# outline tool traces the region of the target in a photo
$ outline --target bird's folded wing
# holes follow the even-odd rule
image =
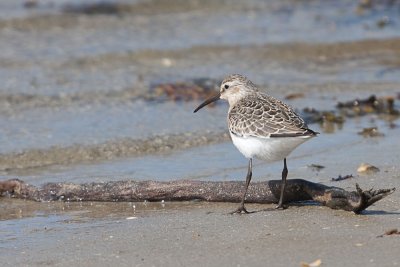
[[[276,99],[265,95],[259,95],[256,97],[243,99],[236,104],[230,111],[228,115],[228,120],[229,130],[234,134],[240,136],[252,136],[265,138],[274,137],[305,137],[315,135],[316,133],[308,128],[307,125],[302,118],[297,115],[291,107]]]

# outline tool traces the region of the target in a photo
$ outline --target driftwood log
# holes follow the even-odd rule
[[[12,197],[36,201],[133,201],[159,201],[164,200],[168,201],[199,200],[214,202],[240,202],[241,197],[244,186],[244,182],[235,181],[219,182],[183,180],[167,182],[147,181],[117,181],[101,183],[86,183],[82,184],[62,183],[47,183],[40,187],[33,186],[17,179],[0,181],[0,195],[8,195]],[[393,193],[396,189],[362,190],[356,183],[356,190],[350,192],[338,187],[333,187],[298,179],[287,180],[287,187],[285,193],[285,202],[313,201],[327,207],[360,213],[374,203]],[[251,183],[245,202],[252,203],[277,203],[279,198],[281,180],[272,180],[271,181]]]

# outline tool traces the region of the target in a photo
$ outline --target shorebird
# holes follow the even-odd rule
[[[228,101],[229,105],[229,109],[227,119],[230,135],[234,145],[245,157],[249,159],[244,192],[239,207],[231,213],[248,213],[244,205],[246,195],[252,176],[252,161],[254,157],[268,162],[283,160],[284,165],[282,173],[281,191],[279,201],[276,208],[284,209],[284,194],[288,172],[286,161],[286,157],[298,146],[308,140],[317,135],[318,133],[308,128],[307,124],[290,106],[275,98],[259,91],[259,88],[246,77],[238,74],[233,74],[224,79],[221,85],[219,93],[207,99],[194,110],[195,113],[205,106],[220,99]]]

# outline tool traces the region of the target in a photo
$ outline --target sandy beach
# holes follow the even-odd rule
[[[179,202],[33,202],[4,196],[0,198],[0,266],[309,266],[400,266],[400,234],[384,234],[393,229],[400,229],[400,144],[399,140],[400,80],[400,16],[398,3],[342,1],[191,1],[122,1],[102,2],[37,0],[27,4],[5,0],[0,5],[0,124],[0,180],[16,178],[37,186],[50,182],[69,182],[73,183],[139,180],[171,181],[184,179],[210,181],[244,181],[248,162],[231,144],[226,127],[227,104],[221,103],[193,115],[193,110],[203,99],[201,92],[217,90],[220,81],[231,72],[244,74],[274,97],[284,100],[308,120],[310,128],[322,134],[296,149],[288,159],[289,179],[299,178],[352,191],[357,183],[364,189],[397,188],[396,192],[370,207],[360,215],[347,211],[335,210],[312,203],[292,203],[287,210],[274,210],[274,204],[247,204],[248,209],[256,212],[245,215],[229,215],[237,203]],[[372,94],[392,107],[360,113],[357,106],[344,110],[337,107],[338,102],[368,99]],[[253,181],[279,179],[283,162],[267,164],[256,160],[253,167]],[[364,174],[356,171],[362,162],[378,167],[378,172]],[[326,114],[319,120],[314,119],[312,110]],[[336,182],[331,179],[346,175],[354,177]],[[373,126],[379,134],[362,134]],[[184,93],[201,87],[200,94]],[[319,169],[311,168],[312,164],[324,166]],[[173,88],[182,88],[180,96]]]

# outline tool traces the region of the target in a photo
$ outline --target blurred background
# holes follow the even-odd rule
[[[280,1],[148,0],[139,1],[29,0],[24,1],[2,0],[0,6],[0,177],[5,179],[17,177],[31,183],[101,181],[128,179],[146,179],[163,180],[182,179],[243,180],[247,162],[229,141],[226,128],[227,104],[221,103],[193,115],[193,109],[204,99],[218,89],[220,81],[230,73],[244,74],[270,94],[287,102],[309,120],[310,128],[323,133],[294,152],[289,163],[290,173],[319,181],[321,176],[309,164],[324,165],[324,178],[354,169],[368,152],[386,144],[388,150],[393,139],[368,139],[356,134],[366,127],[376,127],[386,136],[396,135],[396,117],[386,120],[378,120],[374,117],[344,118],[336,113],[337,103],[366,98],[373,94],[379,97],[391,96],[396,101],[400,90],[400,5],[398,1],[351,0],[347,1],[287,0]],[[278,177],[283,163],[266,164],[259,162],[254,175],[264,179]],[[330,122],[325,115],[316,119],[309,115],[319,111],[331,111],[333,118]],[[376,160],[382,164],[391,164],[399,158],[392,158],[393,162],[386,159]],[[343,152],[355,161],[343,163]]]

